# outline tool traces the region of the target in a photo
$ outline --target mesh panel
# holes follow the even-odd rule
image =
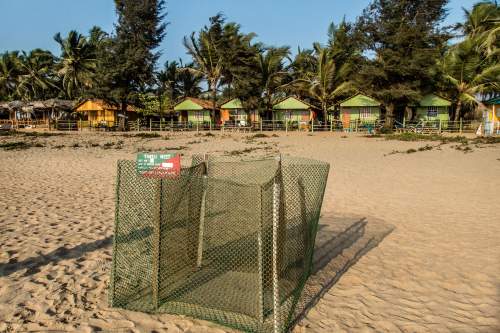
[[[181,170],[178,178],[152,179],[137,174],[134,161],[118,161],[117,197],[113,265],[110,289],[111,306],[153,313],[180,314],[213,321],[224,325],[251,332],[280,332],[288,330],[293,320],[294,310],[310,272],[316,231],[330,165],[318,161],[288,157],[247,160],[197,155],[193,157],[192,166]]]

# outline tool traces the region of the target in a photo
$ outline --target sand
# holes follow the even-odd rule
[[[106,133],[78,133],[46,138],[0,137],[0,143],[15,141],[37,142],[45,146],[19,150],[0,151],[0,332],[48,331],[183,332],[224,332],[232,330],[207,322],[173,315],[151,315],[109,308],[107,302],[114,216],[114,186],[117,159],[133,159],[139,149],[181,148],[186,162],[191,154],[199,152],[222,154],[247,149],[246,156],[280,153],[316,158],[330,162],[332,167],[325,195],[315,258],[315,271],[306,288],[303,303],[307,309],[295,328],[294,332],[500,332],[500,145],[471,146],[473,152],[465,153],[448,144],[425,152],[389,154],[395,150],[404,151],[438,143],[387,141],[382,138],[366,138],[362,136],[324,133],[279,133],[277,137],[247,140],[248,134],[217,134],[213,137],[182,133],[170,135],[169,139],[128,137]]]

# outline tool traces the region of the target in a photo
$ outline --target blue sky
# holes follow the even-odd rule
[[[235,21],[241,24],[243,32],[256,32],[259,40],[270,45],[289,45],[294,51],[299,46],[309,48],[314,41],[326,42],[326,32],[330,21],[339,22],[344,15],[348,20],[354,20],[368,4],[370,0],[196,0],[168,0],[167,5],[167,15],[166,20],[170,23],[167,29],[167,36],[159,49],[162,53],[161,62],[181,58],[188,59],[182,44],[182,37],[196,31],[209,22],[207,18],[219,12],[223,12],[229,21]],[[86,33],[94,25],[100,26],[106,31],[111,32],[116,18],[113,0],[0,0],[0,52],[8,50],[29,50],[35,48],[49,49],[55,54],[59,54],[59,48],[52,36],[57,32],[61,32],[63,36],[73,29]],[[455,23],[463,19],[462,7],[470,8],[477,0],[450,0],[447,24]]]

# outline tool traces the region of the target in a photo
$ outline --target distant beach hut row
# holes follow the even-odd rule
[[[373,122],[380,119],[382,103],[371,97],[363,94],[357,94],[329,108],[329,119],[332,120],[335,112],[339,111],[340,120],[347,124],[353,122]],[[296,97],[286,97],[273,105],[272,121],[291,122],[302,124],[307,124],[316,119],[319,111],[316,107]],[[259,113],[255,110],[246,110],[240,99],[235,98],[217,106],[216,120],[222,123],[245,124],[260,121]],[[413,106],[417,120],[437,120],[448,121],[451,104],[449,100],[433,94],[429,94],[423,97],[418,105]],[[188,97],[174,106],[174,111],[179,112],[181,121],[196,122],[209,122],[212,105],[211,101]]]
[[[247,110],[240,99],[234,98],[216,106],[216,112],[213,120],[211,115],[213,106],[212,101],[191,97],[187,97],[175,105],[173,109],[176,119],[181,122],[196,123],[206,123],[213,122],[228,125],[244,126],[261,120],[258,110]],[[338,116],[342,122],[344,127],[349,127],[351,123],[360,122],[374,122],[381,119],[382,103],[375,98],[359,93],[329,108],[329,121]],[[308,103],[296,97],[287,97],[274,104],[272,111],[272,121],[294,123],[299,126],[308,124],[316,120],[320,110]],[[415,111],[414,119],[428,121],[448,121],[450,108],[452,104],[449,100],[434,94],[430,94],[423,97],[421,101],[412,107]],[[101,100],[95,99],[89,99],[80,103],[75,107],[75,111],[84,114],[88,121],[97,124],[115,124],[119,119],[120,109]],[[128,121],[137,119],[137,114],[134,108],[129,105],[126,116]],[[497,109],[494,105],[490,118],[498,122]]]

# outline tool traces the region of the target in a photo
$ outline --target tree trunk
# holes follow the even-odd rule
[[[323,122],[326,124],[327,123],[328,113],[326,102],[325,104],[323,101],[322,105],[323,117]]]
[[[119,117],[118,126],[118,130],[120,131],[124,131],[125,129],[125,123],[127,111],[127,100],[123,100],[121,104],[121,115],[124,117]]]
[[[394,124],[394,113],[395,107],[394,103],[389,103],[386,108],[385,125],[383,126],[387,129],[392,129]]]
[[[459,121],[460,117],[461,110],[462,106],[462,102],[459,100],[457,104],[454,116],[454,120],[455,122]]]
[[[217,99],[216,92],[216,84],[213,83],[211,88],[212,98],[212,112],[211,117],[213,122],[215,123],[216,104],[216,97]]]

